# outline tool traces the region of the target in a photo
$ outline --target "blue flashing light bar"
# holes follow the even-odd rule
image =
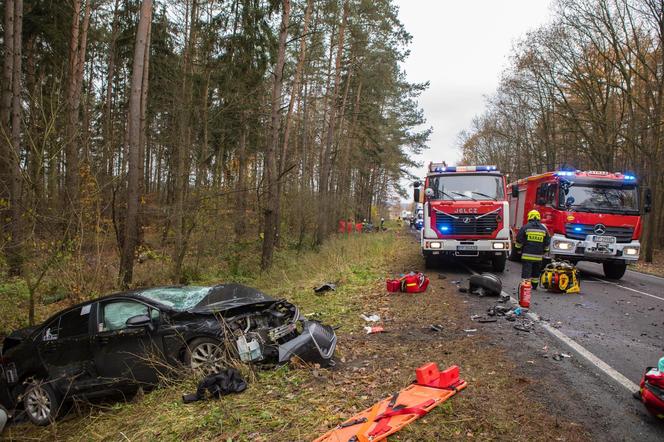
[[[573,228],[574,232],[582,232],[583,230],[584,229],[580,226],[574,226]]]
[[[471,172],[483,172],[498,171],[497,166],[493,165],[467,166],[442,166],[439,162],[439,164],[432,163],[430,166],[430,171],[438,173]]]
[[[441,225],[440,228],[441,232],[448,232],[450,230],[450,226],[446,225]]]
[[[624,175],[624,179],[630,181],[636,180],[636,176],[632,175]]]
[[[573,176],[577,173],[574,171],[557,171],[555,174],[558,176]]]

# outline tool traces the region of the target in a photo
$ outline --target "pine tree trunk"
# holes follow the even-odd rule
[[[149,41],[148,37],[152,13],[152,0],[143,0],[140,11],[140,16],[137,30],[132,69],[131,88],[128,115],[128,156],[127,211],[125,219],[125,230],[120,269],[120,284],[126,288],[131,284],[133,276],[134,253],[138,240],[139,224],[138,216],[140,200],[140,181],[142,165],[140,155],[141,145],[141,117],[143,93],[143,87],[147,87],[143,80],[148,76],[145,70],[148,66],[146,60],[149,55]]]
[[[22,253],[23,239],[23,222],[24,202],[21,197],[22,178],[20,165],[21,143],[21,98],[22,86],[21,81],[22,57],[22,32],[23,10],[23,0],[14,0],[13,47],[12,95],[11,142],[12,147],[10,160],[10,196],[9,201],[11,214],[10,237],[6,246],[8,270],[9,276],[21,276],[23,269],[23,257]]]
[[[343,16],[341,25],[339,31],[336,56],[335,61],[335,72],[333,90],[329,104],[329,112],[327,132],[325,142],[322,150],[319,183],[319,199],[320,207],[318,213],[318,222],[315,243],[320,244],[327,235],[329,227],[328,223],[328,219],[330,215],[329,186],[331,167],[331,161],[330,157],[335,138],[336,123],[337,117],[339,92],[341,76],[341,64],[343,56],[344,42],[345,33],[349,11],[349,5],[348,0],[345,0],[343,7]]]
[[[277,238],[277,224],[281,221],[278,217],[279,197],[277,181],[279,179],[278,174],[277,153],[279,142],[281,95],[283,82],[283,71],[285,63],[285,53],[290,13],[290,0],[282,0],[282,17],[279,35],[279,43],[272,90],[270,130],[265,157],[265,169],[267,190],[264,212],[264,235],[261,262],[261,268],[265,270],[271,268],[274,249]]]

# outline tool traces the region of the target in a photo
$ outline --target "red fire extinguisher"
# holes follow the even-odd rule
[[[519,305],[524,308],[529,308],[530,304],[532,285],[529,280],[524,280],[520,283],[518,292],[519,296]]]

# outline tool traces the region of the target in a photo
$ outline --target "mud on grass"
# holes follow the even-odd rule
[[[297,264],[269,274],[256,281],[257,285],[276,295],[284,295],[302,307],[303,313],[318,316],[327,323],[340,325],[336,367],[329,369],[296,366],[258,372],[246,393],[188,405],[181,404],[181,394],[195,390],[194,379],[172,387],[158,389],[132,402],[111,405],[109,410],[92,409],[80,416],[73,415],[46,430],[23,425],[11,428],[4,436],[17,439],[122,440],[191,440],[290,441],[311,440],[352,415],[408,385],[414,379],[414,369],[433,360],[442,368],[455,364],[461,366],[461,375],[470,383],[467,389],[390,439],[412,441],[452,439],[507,440],[580,440],[586,437],[574,423],[557,420],[532,398],[535,381],[518,376],[505,355],[479,337],[469,337],[463,330],[471,326],[465,306],[452,285],[432,274],[432,283],[428,293],[416,295],[385,294],[384,276],[422,267],[416,243],[398,233],[335,241],[321,250],[321,256],[304,256]],[[360,313],[379,313],[386,333],[365,335]],[[339,282],[338,291],[314,295],[311,287],[322,281]],[[430,331],[430,324],[442,324],[443,332]]]

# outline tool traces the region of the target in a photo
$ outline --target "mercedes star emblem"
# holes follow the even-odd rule
[[[594,233],[598,235],[602,235],[606,233],[606,227],[602,224],[596,224],[594,227]]]

